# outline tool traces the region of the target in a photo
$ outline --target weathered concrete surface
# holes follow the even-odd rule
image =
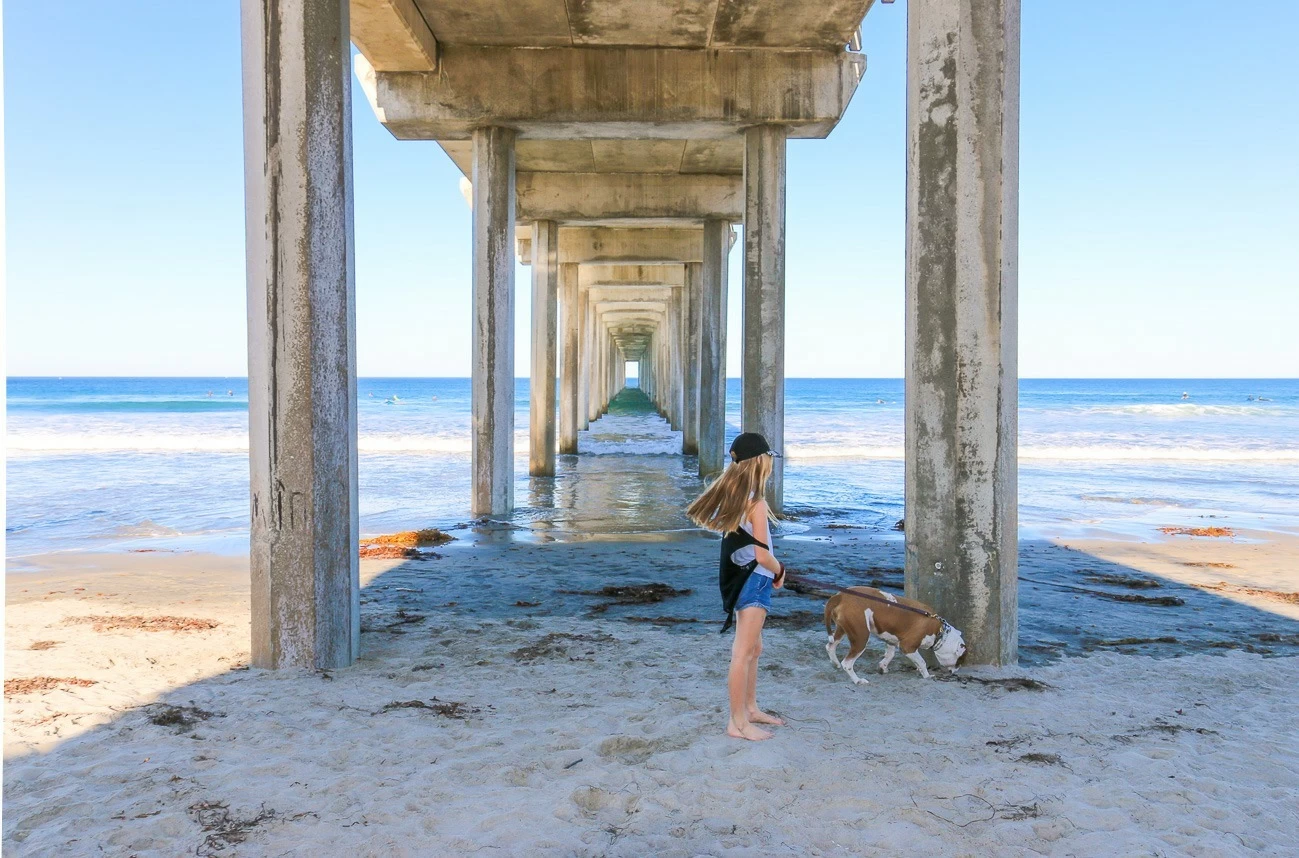
[[[726,339],[727,282],[730,226],[725,221],[711,220],[704,224],[705,258],[700,267],[700,326],[699,371],[700,396],[699,409],[699,475],[712,476],[721,472],[725,464]]]
[[[684,356],[681,341],[681,304],[676,296],[667,304],[666,313],[667,318],[663,333],[666,340],[666,347],[668,362],[668,401],[667,406],[669,425],[674,432],[682,429],[684,383],[682,369]]]
[[[473,215],[473,260],[472,401],[473,427],[471,466],[473,482],[471,511],[476,516],[508,514],[513,508],[514,361],[514,269],[515,193],[513,153],[514,132],[504,127],[484,127],[474,132]]]
[[[436,71],[438,59],[438,42],[413,0],[350,0],[350,39],[376,70],[388,72],[401,72]]]
[[[347,67],[349,25],[347,3],[306,0],[242,0],[249,390],[251,625],[251,664],[264,668],[335,668],[350,665],[359,655],[359,603],[355,303],[350,88]]]
[[[700,174],[686,176],[651,173],[579,173],[533,172],[518,175],[519,216],[529,219],[551,219],[561,221],[625,220],[630,219],[688,219],[721,218],[737,220],[742,216],[742,183],[739,176]]]
[[[697,455],[699,450],[699,390],[700,299],[701,263],[693,262],[686,266],[686,281],[683,290],[683,301],[686,307],[685,320],[685,397],[684,402],[685,408],[682,451],[684,455]]]
[[[578,437],[580,398],[579,394],[581,313],[578,264],[560,263],[559,268],[560,312],[560,329],[562,333],[562,355],[560,371],[560,413],[559,454],[576,454],[578,450]]]
[[[1011,664],[1017,659],[1017,289],[1019,0],[911,0],[908,9],[908,179],[906,311],[906,593],[932,605],[965,632],[971,664]]]
[[[690,0],[640,0],[633,2],[573,2],[569,0],[535,0],[523,4],[513,0],[472,0],[458,3],[445,0],[416,0],[433,28],[444,40],[458,44],[503,45],[614,45],[647,44],[699,48],[735,45],[843,47],[873,0]]]
[[[742,174],[743,138],[738,133],[727,137],[714,139],[522,139],[516,144],[516,168],[521,172],[556,172],[589,173],[638,172],[694,174]],[[471,170],[472,152],[468,141],[442,140],[439,145],[462,171],[467,173]]]
[[[532,245],[536,252],[536,261],[532,268],[532,311],[530,394],[530,438],[529,471],[531,476],[553,476],[555,472],[556,428],[555,384],[557,363],[558,243],[558,226],[552,221],[536,221],[532,229]]]
[[[828,135],[844,112],[864,71],[864,56],[847,51],[726,48],[702,51],[647,47],[490,47],[456,44],[442,36],[438,72],[380,72],[361,54],[355,62],[357,74],[379,121],[399,139],[466,140],[483,123],[498,123],[516,129],[521,137],[541,139],[720,139],[732,136],[737,128],[758,124],[783,124],[791,138],[821,138]]]
[[[580,297],[581,311],[581,329],[579,349],[579,429],[583,431],[589,429],[590,413],[590,397],[589,388],[590,370],[592,362],[593,317],[588,293],[583,292]]]
[[[744,234],[743,366],[742,430],[761,433],[775,451],[784,451],[785,326],[785,223],[786,141],[781,126],[761,126],[747,129],[745,171],[746,203]],[[783,509],[783,458],[775,458],[768,498],[773,510],[778,513]]]

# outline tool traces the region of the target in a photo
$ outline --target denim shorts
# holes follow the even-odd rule
[[[749,576],[740,593],[736,603],[735,609],[737,613],[745,608],[754,607],[760,607],[768,611],[770,611],[773,585],[773,579],[754,571]]]

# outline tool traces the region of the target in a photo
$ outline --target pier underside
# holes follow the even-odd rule
[[[358,657],[355,367],[349,41],[359,49],[353,68],[376,119],[400,140],[434,142],[459,168],[473,223],[473,516],[506,517],[514,507],[514,345],[515,256],[532,267],[530,474],[540,481],[556,475],[556,455],[589,453],[591,425],[638,400],[661,415],[702,478],[718,475],[725,463],[726,295],[731,248],[738,243],[744,284],[741,430],[762,432],[778,448],[784,446],[786,139],[826,137],[841,119],[867,67],[858,31],[873,0],[605,0],[596,4],[565,0],[243,0],[255,663],[262,666],[340,667]],[[1015,657],[1015,337],[1017,184],[1018,0],[912,0],[908,9],[908,389],[907,586],[966,628],[972,661],[1007,664]],[[782,465],[769,488],[773,509],[785,506]],[[625,391],[627,363],[638,364],[639,392]]]

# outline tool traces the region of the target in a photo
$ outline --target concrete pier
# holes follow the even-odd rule
[[[682,451],[684,455],[697,455],[699,451],[699,401],[700,381],[699,376],[700,310],[699,291],[701,279],[701,263],[691,262],[686,267],[685,285],[682,290],[686,307],[685,318],[685,362],[684,369],[685,391],[685,410]]]
[[[786,132],[782,126],[766,125],[747,128],[744,167],[745,196],[742,403],[742,430],[761,433],[775,450],[784,450],[785,316],[785,222]],[[768,496],[772,509],[779,514],[783,507],[783,458],[775,458]]]
[[[703,233],[703,260],[700,266],[699,427],[698,471],[701,476],[715,476],[723,470],[726,456],[725,433],[726,403],[726,331],[729,242],[730,224],[717,220],[705,221]]]
[[[581,337],[582,310],[578,290],[578,278],[577,265],[570,263],[559,263],[559,328],[563,335],[563,347],[559,371],[559,452],[567,454],[577,453],[578,408],[581,404],[581,397],[578,393],[580,363],[578,342]]]
[[[556,430],[555,386],[556,382],[558,331],[557,327],[558,259],[558,225],[553,221],[543,220],[532,223],[532,310],[530,393],[530,440],[529,473],[533,476],[553,476],[555,472]]]
[[[473,479],[471,513],[478,516],[507,514],[513,510],[514,367],[515,131],[500,127],[483,127],[473,131],[473,261],[472,398],[473,430],[471,464]]]
[[[906,593],[928,602],[964,632],[971,664],[1006,665],[1017,659],[1017,361],[1016,354],[1017,294],[1019,0],[910,0],[908,11],[908,93],[906,319]]]
[[[360,639],[357,492],[357,431],[354,257],[348,3],[306,0],[242,0],[249,385],[251,663],[258,668],[339,668],[357,659]]]

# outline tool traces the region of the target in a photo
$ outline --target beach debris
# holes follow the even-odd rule
[[[204,858],[217,855],[227,848],[245,842],[257,827],[278,817],[277,812],[262,805],[257,813],[243,817],[234,815],[225,802],[202,801],[190,806],[188,810],[189,814],[207,836],[197,849],[195,854]]]
[[[403,634],[402,626],[425,622],[426,616],[409,612],[404,609],[398,609],[391,619],[385,618],[367,618],[373,622],[362,622],[361,632],[387,632],[397,634]]]
[[[1148,596],[1132,593],[1114,593],[1075,586],[1073,585],[1030,578],[1020,575],[1018,580],[1028,583],[1064,589],[1086,594],[1113,601],[1172,607],[1184,605],[1184,600],[1175,596]]]
[[[1063,760],[1059,755],[1039,752],[1031,752],[1016,758],[1016,762],[1030,763],[1048,765],[1063,765]]]
[[[435,528],[427,528],[422,530],[401,532],[373,537],[361,540],[359,547],[359,556],[363,559],[414,559],[419,560],[440,559],[442,555],[429,551],[420,551],[419,547],[438,546],[454,540],[454,536]]]
[[[799,611],[791,611],[782,615],[768,614],[764,625],[770,628],[807,628],[824,622],[824,613],[801,610]]]
[[[955,681],[962,685],[974,683],[981,685],[1003,689],[1009,692],[1024,691],[1042,692],[1053,688],[1048,683],[1026,677],[986,678],[974,676],[953,674],[935,675],[939,681]],[[995,744],[991,742],[987,744]]]
[[[1236,585],[1223,581],[1216,584],[1193,584],[1196,588],[1218,592],[1222,592],[1268,598],[1299,606],[1299,592],[1291,592]]]
[[[1132,637],[1108,640],[1084,640],[1082,645],[1086,648],[1132,646],[1152,644],[1176,644],[1180,643],[1178,638],[1171,636],[1162,636],[1158,637]]]
[[[97,632],[129,630],[133,631],[166,632],[183,632],[208,631],[219,627],[222,623],[207,619],[166,615],[150,617],[134,615],[130,616],[110,615],[92,615],[86,616],[68,617],[65,624],[89,624]]]
[[[896,531],[903,532],[905,531],[905,519],[899,519],[895,524],[892,529]]]
[[[1158,528],[1160,532],[1170,535],[1176,535],[1210,537],[1233,537],[1237,534],[1232,528],[1219,526],[1199,527],[1166,526]]]
[[[416,548],[393,545],[362,544],[359,548],[359,559],[404,559],[425,560],[440,559],[443,555],[429,551],[422,551]]]
[[[36,677],[9,679],[4,681],[4,695],[8,696],[42,692],[57,689],[63,686],[88,687],[96,684],[95,680],[76,678],[43,677]]]
[[[40,651],[52,649],[60,643],[59,641],[45,640],[33,642],[29,647],[29,650]]]
[[[1224,562],[1201,562],[1183,561],[1182,565],[1190,567],[1228,569],[1238,568],[1233,564]]]
[[[578,643],[608,643],[616,640],[613,636],[600,632],[590,634],[550,633],[532,644],[515,650],[512,655],[517,661],[532,662],[549,658],[567,658],[572,661],[589,660],[588,656],[594,655],[594,650],[585,650],[584,656],[575,656],[570,653],[570,645]]]
[[[565,764],[562,768],[566,770],[571,769],[583,761],[584,758],[578,758],[569,763]]]
[[[865,525],[861,525],[849,523],[845,523],[834,522],[825,525],[825,528],[833,530],[838,529],[846,530],[865,529]]]
[[[1107,573],[1092,573],[1086,575],[1084,579],[1092,583],[1106,584],[1134,589],[1146,589],[1162,587],[1162,583],[1154,579],[1136,576]]]
[[[621,618],[624,622],[639,623],[646,623],[654,625],[672,625],[694,623],[698,622],[697,618],[689,617],[679,617],[663,615],[657,617],[639,616],[629,616]]]
[[[180,706],[168,704],[152,704],[142,708],[148,713],[148,721],[154,725],[174,727],[177,734],[191,731],[195,725],[214,717],[225,717],[221,714],[205,710],[193,705],[185,706]]]
[[[428,703],[420,700],[396,701],[385,704],[381,711],[373,714],[380,714],[403,709],[417,709],[430,711],[437,716],[450,719],[467,721],[471,716],[479,714],[483,711],[481,707],[471,706],[463,701],[441,701],[434,696]]]
[[[610,600],[591,607],[590,612],[594,614],[602,613],[610,607],[619,606],[655,604],[673,597],[689,595],[692,589],[678,589],[664,583],[654,583],[629,585],[609,585],[596,590],[560,590],[565,594],[600,597]]]
[[[1220,735],[1217,731],[1207,728],[1168,723],[1162,719],[1156,719],[1155,723],[1132,730],[1122,734],[1118,734],[1110,737],[1115,741],[1125,744],[1129,744],[1136,739],[1147,736],[1159,736],[1174,737],[1183,733],[1190,733],[1200,735]]]

